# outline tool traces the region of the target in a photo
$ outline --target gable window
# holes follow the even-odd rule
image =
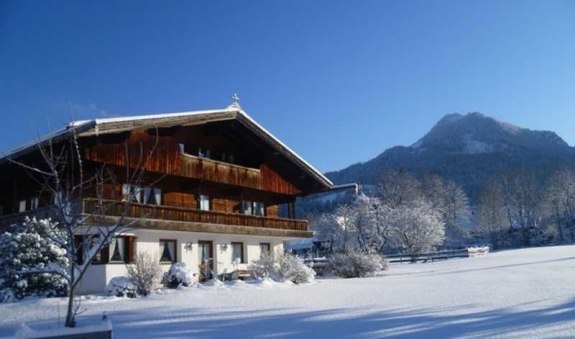
[[[171,263],[173,263],[177,261],[176,245],[176,240],[166,240],[162,239],[159,241],[160,251],[160,262]]]
[[[20,200],[19,202],[19,206],[18,210],[19,212],[23,212],[26,211],[26,202],[27,204],[26,200]]]
[[[271,247],[270,243],[261,243],[259,244],[260,250],[261,255],[268,254],[269,254],[271,250]]]
[[[264,203],[260,202],[248,201],[242,201],[242,214],[258,216],[265,216],[265,207]]]
[[[207,195],[199,195],[198,200],[198,208],[199,210],[208,211],[210,210],[210,197]]]
[[[146,187],[143,191],[143,202],[146,204],[157,205],[161,205],[161,189],[157,188]]]
[[[243,244],[242,242],[233,242],[231,243],[232,251],[232,262],[236,262],[236,259],[238,263],[245,263],[244,251]]]

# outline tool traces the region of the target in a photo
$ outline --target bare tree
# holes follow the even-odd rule
[[[31,268],[30,273],[50,273],[57,274],[67,281],[69,287],[67,311],[65,323],[65,327],[75,327],[76,317],[80,310],[80,304],[76,300],[76,290],[93,260],[102,249],[116,236],[127,230],[134,222],[126,222],[130,204],[140,192],[137,188],[124,193],[122,210],[112,223],[94,224],[104,219],[99,217],[106,215],[107,208],[103,198],[103,185],[114,180],[114,174],[103,165],[88,172],[82,158],[82,149],[74,125],[71,125],[70,138],[60,142],[39,143],[40,162],[28,163],[12,160],[12,162],[26,169],[32,179],[41,186],[41,191],[53,198],[52,230],[48,235],[51,241],[66,251],[68,266],[53,265],[43,268]],[[136,168],[126,167],[126,181],[134,187],[140,186],[144,178],[144,168],[154,152],[155,146],[149,150],[140,149],[140,153],[130,155],[138,159]],[[92,213],[92,219],[88,219],[83,210],[82,199],[88,189],[96,195],[98,203],[97,210]],[[76,241],[77,235],[83,235],[85,239],[81,242]],[[82,253],[82,261],[77,261],[78,253]]]
[[[575,170],[571,169],[563,169],[555,172],[547,178],[544,195],[544,199],[547,209],[557,231],[558,239],[560,242],[573,241],[574,234],[575,206]]]
[[[522,233],[522,245],[527,246],[533,245],[535,240],[532,236],[533,231],[539,230],[544,214],[543,204],[541,204],[541,189],[538,178],[534,172],[526,169],[518,169],[508,171],[499,176],[498,179],[503,198],[504,206],[507,215],[508,221],[512,228],[520,229]]]
[[[496,248],[501,247],[505,247],[505,233],[510,227],[509,220],[506,216],[506,212],[504,198],[500,188],[496,181],[492,180],[487,182],[479,196],[477,216],[477,229],[481,235],[489,238],[492,246]]]

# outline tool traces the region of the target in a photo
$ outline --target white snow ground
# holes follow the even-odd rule
[[[492,253],[485,257],[452,260],[434,263],[392,265],[390,270],[377,277],[356,279],[319,279],[314,284],[294,285],[270,283],[242,283],[196,287],[178,290],[164,290],[147,298],[127,299],[91,296],[85,299],[82,305],[88,310],[78,319],[95,318],[105,311],[113,322],[115,338],[168,338],[172,337],[243,338],[287,337],[292,338],[357,338],[380,337],[407,338],[474,338],[497,337],[514,338],[537,337],[575,337],[575,246],[552,247],[515,250]],[[0,305],[0,336],[12,336],[19,323],[27,320],[32,328],[53,323],[58,317],[58,307],[63,318],[65,299],[42,299]]]

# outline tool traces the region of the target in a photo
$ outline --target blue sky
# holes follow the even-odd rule
[[[158,1],[85,2],[77,1],[5,1],[0,1],[0,151],[5,152],[73,119],[221,108],[229,105],[231,94],[237,92],[247,112],[321,171],[340,169],[360,161],[366,161],[391,146],[413,144],[445,114],[456,112],[480,112],[526,128],[554,130],[572,146],[575,142],[575,2],[569,1]]]

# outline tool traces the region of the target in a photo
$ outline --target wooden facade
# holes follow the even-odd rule
[[[126,217],[139,220],[138,225],[153,228],[166,229],[165,221],[175,222],[180,230],[210,230],[216,232],[251,234],[256,230],[258,235],[311,236],[307,229],[307,221],[294,219],[294,201],[298,197],[329,188],[329,182],[320,180],[322,176],[306,168],[307,164],[275,141],[251,122],[241,124],[242,114],[226,112],[221,114],[195,115],[191,118],[181,117],[156,119],[152,118],[114,121],[87,128],[78,134],[85,173],[88,177],[105,167],[111,179],[96,187],[87,188],[79,199],[84,215],[94,215],[97,208],[103,206],[104,215],[111,217],[121,215],[124,210],[126,184],[131,184],[130,175],[139,169],[145,173],[137,190],[156,193],[152,203],[144,198],[130,203]],[[0,227],[22,219],[26,215],[37,215],[50,212],[51,197],[42,191],[37,181],[26,179],[27,173],[16,165],[0,161],[0,185],[5,188],[0,194]],[[19,152],[28,162],[41,161],[39,154],[32,149],[26,154]],[[248,215],[246,211],[255,212],[257,205],[258,215]],[[254,203],[250,210],[244,206]],[[204,199],[204,205],[200,206],[200,199]]]

